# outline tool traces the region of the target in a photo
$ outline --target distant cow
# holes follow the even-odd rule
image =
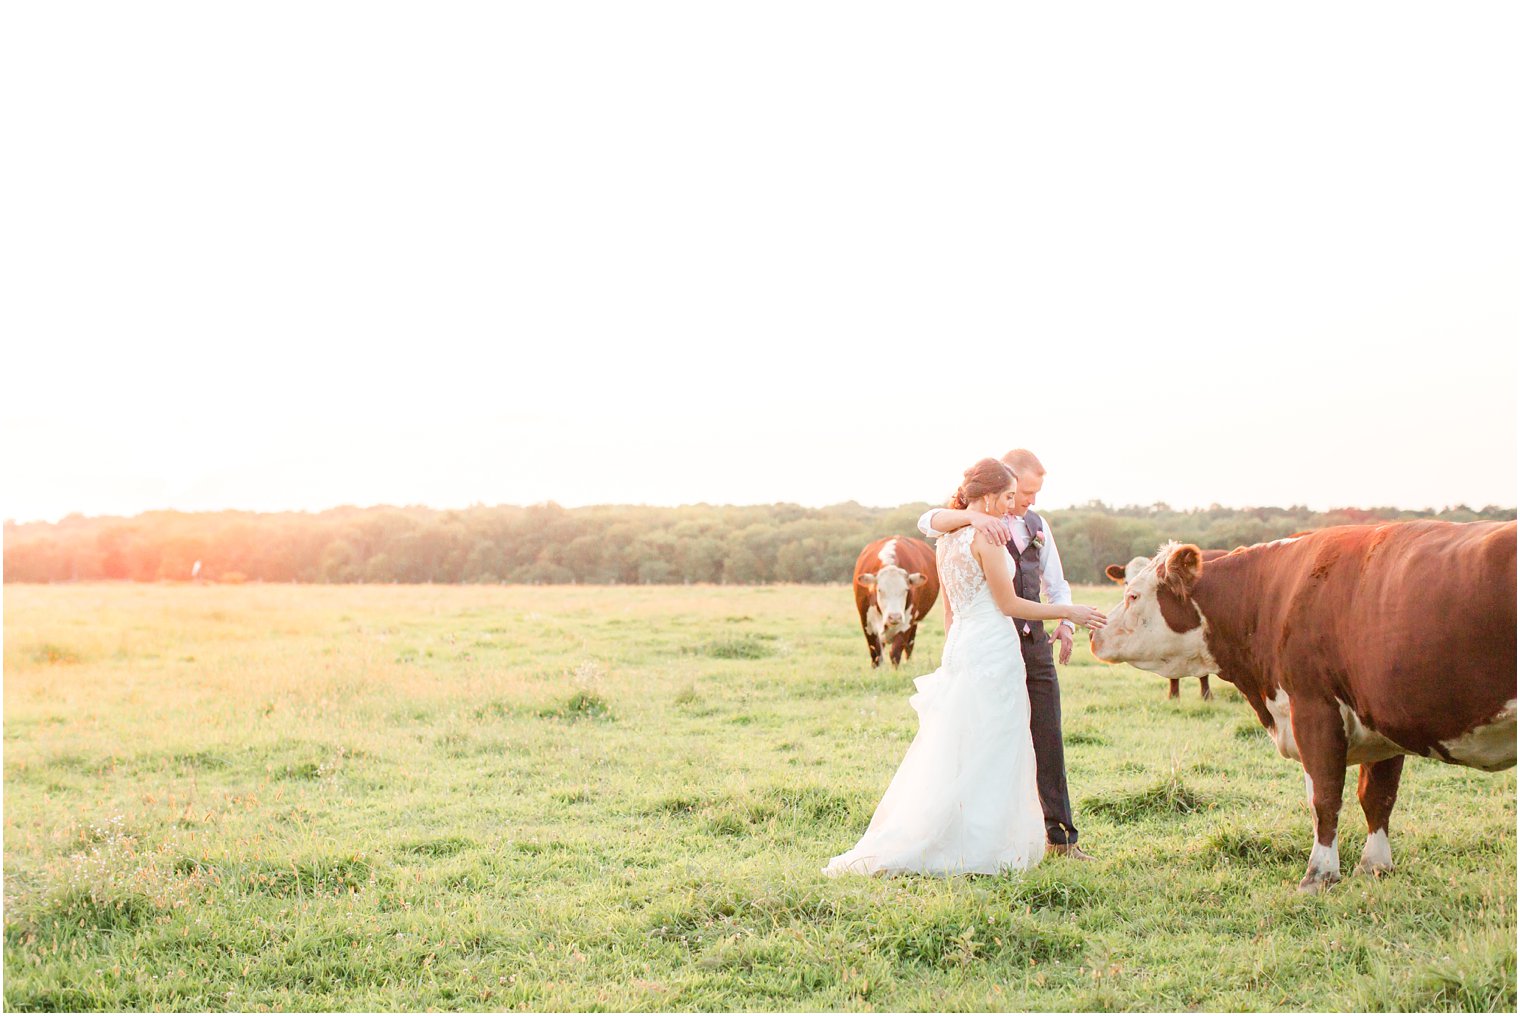
[[[1142,556],[1133,557],[1126,565],[1110,564],[1105,570],[1105,575],[1113,581],[1122,585],[1126,584],[1142,571],[1150,563],[1150,559]],[[1199,674],[1201,699],[1212,700],[1213,696],[1209,682],[1210,674]],[[1176,699],[1180,697],[1180,678],[1173,677],[1169,682],[1168,699]],[[1228,552],[1220,550],[1207,550],[1202,552],[1205,562]]]
[[[871,543],[860,554],[855,565],[853,582],[856,604],[874,668],[881,664],[884,647],[890,644],[891,663],[897,667],[903,657],[911,658],[918,621],[926,615],[937,599],[939,587],[934,551],[921,540],[893,535]]]
[[[1237,686],[1284,757],[1301,761],[1315,823],[1315,842],[1300,890],[1318,891],[1340,879],[1337,827],[1346,767],[1360,764],[1359,797],[1370,831],[1356,872],[1376,874],[1393,869],[1387,825],[1396,797],[1405,755],[1420,755],[1492,772],[1516,765],[1516,523],[1457,523],[1426,521],[1337,527],[1235,550],[1207,562],[1197,546],[1168,544],[1126,585],[1123,602],[1092,637],[1093,654],[1106,662],[1126,662],[1169,678],[1211,672]]]

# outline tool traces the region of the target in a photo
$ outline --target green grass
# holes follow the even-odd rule
[[[1515,1009],[1515,779],[1411,759],[1392,827],[1397,872],[1379,880],[1349,877],[1364,835],[1352,778],[1342,824],[1343,883],[1319,898],[1295,893],[1311,843],[1300,770],[1279,757],[1234,689],[1167,702],[1162,679],[1092,662],[1083,640],[1062,678],[1069,772],[1083,842],[1099,863],[1047,862],[1024,876],[825,880],[818,868],[858,838],[915,731],[910,679],[935,668],[943,640],[938,610],[922,628],[912,663],[872,672],[848,588],[322,587],[85,584],[5,587],[5,1005],[10,1009],[1022,1010],[1258,1010]],[[1113,587],[1082,594],[1111,604]]]

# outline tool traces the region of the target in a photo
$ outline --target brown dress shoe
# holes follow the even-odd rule
[[[1092,861],[1096,859],[1081,850],[1077,844],[1061,844],[1047,843],[1045,850],[1045,856],[1055,855],[1078,861]]]

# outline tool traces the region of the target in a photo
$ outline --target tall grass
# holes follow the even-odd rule
[[[1310,841],[1300,773],[1274,752],[1234,690],[1167,702],[1163,680],[1078,655],[1062,674],[1069,771],[1083,843],[1099,863],[1048,862],[1024,876],[826,880],[817,869],[858,837],[915,731],[910,678],[934,669],[942,642],[938,613],[921,626],[915,659],[899,671],[870,669],[847,587],[594,588],[7,585],[5,593],[5,1003],[9,1009],[898,1009],[1513,1009],[1515,1005],[1515,773],[1489,775],[1411,759],[1392,827],[1397,871],[1383,879],[1350,878],[1320,898],[1295,893]],[[1341,831],[1344,868],[1356,862],[1364,829],[1351,792]]]

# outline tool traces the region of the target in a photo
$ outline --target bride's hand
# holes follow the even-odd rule
[[[1083,626],[1095,631],[1103,628],[1106,624],[1107,619],[1105,614],[1095,608],[1084,605],[1074,605],[1069,608],[1067,618],[1077,625]]]

